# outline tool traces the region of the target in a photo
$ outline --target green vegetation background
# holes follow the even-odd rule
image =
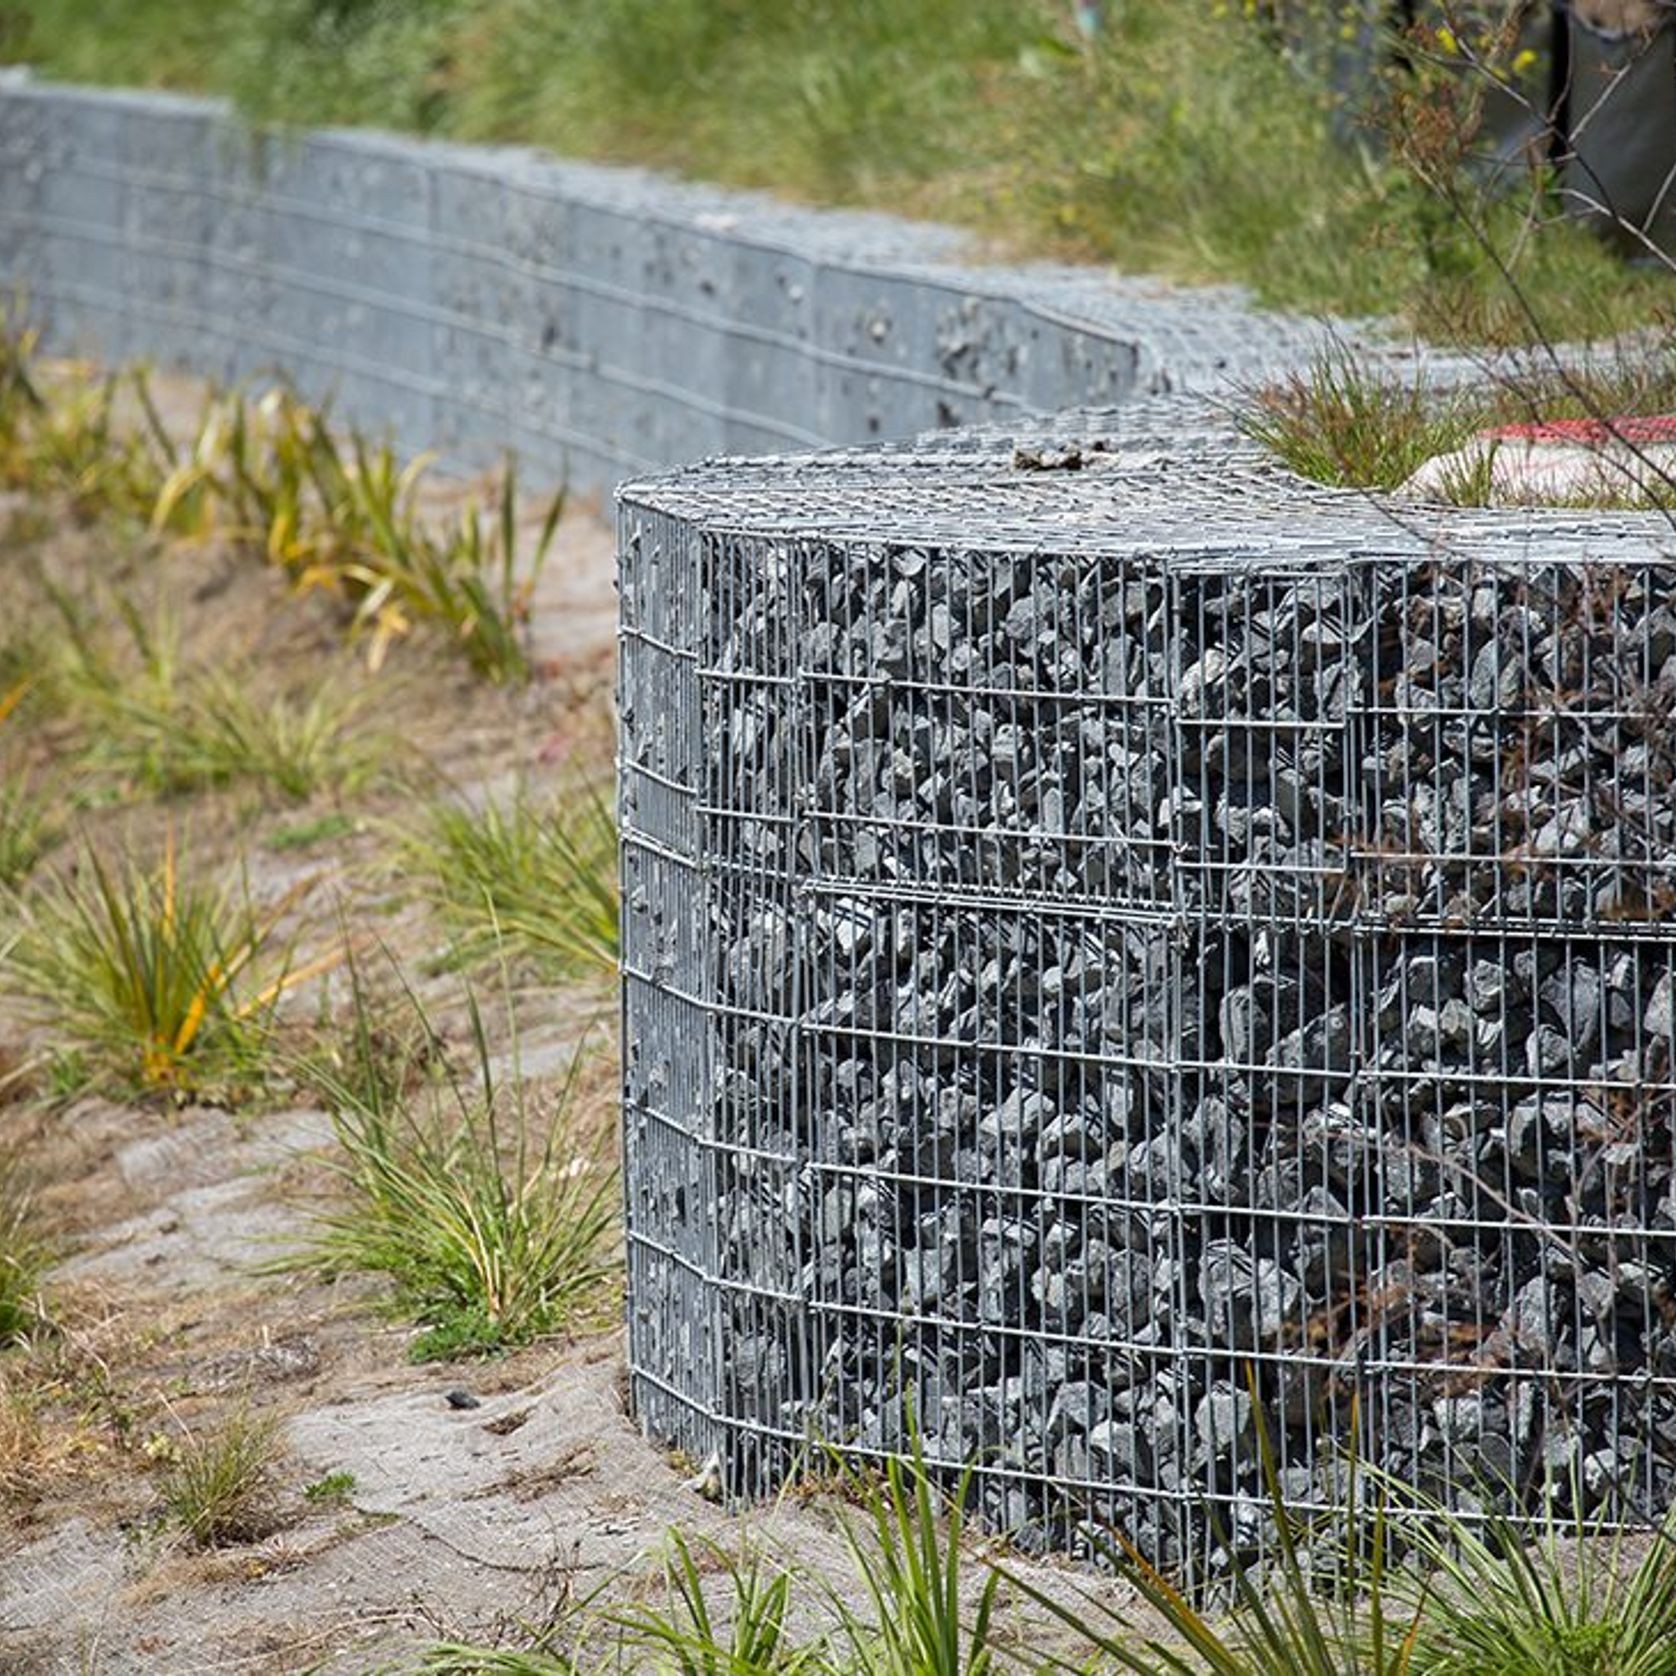
[[[871,205],[955,221],[983,233],[999,254],[1066,255],[1190,281],[1242,281],[1272,305],[1349,314],[1399,312],[1436,338],[1505,340],[1532,334],[1471,222],[1395,161],[1402,144],[1344,145],[1330,134],[1328,89],[1285,60],[1251,5],[1207,0],[1108,0],[1104,28],[1087,41],[1063,0],[0,0],[0,55],[54,77],[229,93],[253,119],[293,123],[365,123],[471,140],[532,142],[575,155],[642,163],[823,202]],[[1593,337],[1656,314],[1667,286],[1653,275],[1632,275],[1576,227],[1552,226],[1531,238],[1528,209],[1474,203],[1493,246],[1510,259],[1553,336]]]

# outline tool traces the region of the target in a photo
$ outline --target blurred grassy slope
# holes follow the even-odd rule
[[[818,201],[864,204],[951,220],[979,231],[998,253],[1069,256],[1191,281],[1242,281],[1264,302],[1310,311],[1398,313],[1433,338],[1506,341],[1531,330],[1478,242],[1400,169],[1330,139],[1325,100],[1277,56],[1244,5],[1208,0],[1111,0],[1095,42],[1077,33],[1070,5],[1041,0],[0,0],[0,51],[58,78],[225,92],[261,121],[367,123],[467,139],[531,142],[570,154],[642,163]],[[1491,229],[1554,337],[1595,337],[1657,316],[1673,290],[1664,278],[1629,271],[1574,227],[1546,227],[1535,237],[1506,209],[1490,215]]]

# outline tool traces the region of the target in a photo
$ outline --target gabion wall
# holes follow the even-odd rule
[[[1009,419],[1161,389],[1197,388],[1299,362],[1328,338],[1320,325],[1253,309],[1231,290],[1179,292],[1085,268],[969,266],[956,232],[879,215],[802,209],[770,199],[518,150],[437,144],[359,130],[256,135],[214,100],[47,85],[0,69],[0,290],[22,289],[52,348],[117,361],[144,357],[225,381],[283,376],[337,413],[474,468],[515,447],[528,477],[565,475],[574,489],[594,489],[712,452],[775,451],[910,436],[927,427]]]
[[[1195,410],[1166,407],[1070,418],[1056,431],[967,433],[903,449],[695,467],[620,495],[629,1232],[634,1402],[651,1433],[720,1462],[733,1493],[767,1490],[815,1438],[865,1453],[903,1448],[915,1420],[933,1461],[974,1466],[982,1514],[1026,1543],[1079,1545],[1091,1522],[1115,1523],[1164,1566],[1216,1565],[1206,1509],[1249,1546],[1266,1530],[1256,1416],[1270,1426],[1286,1495],[1301,1512],[1342,1504],[1346,1450],[1461,1505],[1587,1506],[1627,1521],[1665,1509],[1676,1481],[1676,1069],[1676,542],[1660,521],[1624,515],[1401,513],[1297,484]]]

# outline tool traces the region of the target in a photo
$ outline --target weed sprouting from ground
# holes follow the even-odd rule
[[[422,824],[402,834],[401,853],[406,872],[417,880],[456,938],[456,959],[469,962],[491,957],[505,944],[556,976],[613,973],[619,946],[618,836],[613,812],[601,787],[584,780],[569,783],[543,804],[523,788],[475,807],[450,799],[431,804]]]
[[[272,853],[281,854],[310,849],[322,844],[353,835],[362,830],[362,823],[353,815],[340,810],[334,810],[324,815],[281,826],[269,833],[265,845]]]
[[[314,1059],[300,1073],[331,1112],[339,1150],[332,1164],[336,1191],[314,1211],[314,1228],[305,1246],[280,1264],[326,1274],[383,1274],[393,1283],[395,1307],[423,1328],[412,1349],[416,1359],[477,1355],[517,1346],[558,1332],[596,1312],[614,1270],[610,1239],[617,1213],[615,1174],[597,1162],[582,1133],[579,1106],[580,1053],[550,1104],[539,1102],[516,1069],[500,1071],[474,997],[468,997],[474,1065],[468,1075],[448,1060],[416,997],[407,993],[415,1041],[434,1051],[421,1087],[410,1090],[415,1049],[400,1050],[391,1063],[366,985],[357,972],[351,1041],[335,1065]]]
[[[313,1507],[326,1508],[345,1506],[351,1501],[356,1485],[355,1475],[349,1471],[339,1470],[328,1473],[304,1486],[303,1495],[305,1503]]]
[[[164,1440],[158,1490],[169,1518],[193,1546],[211,1548],[261,1539],[276,1525],[276,1466],[281,1450],[278,1422],[242,1409],[223,1419],[215,1428],[195,1431],[182,1425],[180,1438]]]
[[[0,979],[28,1002],[93,1069],[120,1087],[148,1090],[199,1088],[222,1078],[237,1080],[258,1075],[273,1007],[301,971],[260,976],[256,966],[269,952],[273,932],[298,892],[259,915],[240,885],[209,884],[193,876],[172,836],[154,860],[123,854],[109,861],[91,843],[80,846],[73,863],[43,877],[7,902],[20,926]]]

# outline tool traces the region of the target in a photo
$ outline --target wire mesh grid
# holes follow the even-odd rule
[[[1578,1507],[1626,1523],[1662,1512],[1676,1483],[1676,703],[1676,565],[1652,519],[1463,516],[1417,531],[1358,498],[1312,492],[1268,468],[1196,410],[1074,417],[1022,439],[984,432],[899,450],[694,468],[621,495],[627,1172],[634,1400],[649,1431],[718,1463],[732,1493],[769,1490],[815,1441],[870,1455],[921,1445],[935,1464],[970,1468],[977,1510],[1023,1544],[1076,1548],[1115,1524],[1156,1564],[1204,1575],[1271,1536],[1257,1428],[1267,1429],[1285,1496],[1304,1515],[1343,1507],[1351,1454],[1462,1508]]]

